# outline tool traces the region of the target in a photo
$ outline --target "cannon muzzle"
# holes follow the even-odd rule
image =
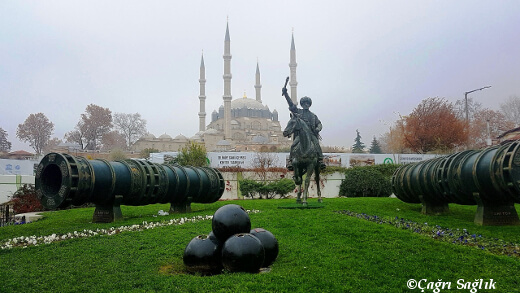
[[[207,167],[199,167],[181,166],[174,164],[157,164],[142,160],[129,159],[121,161],[89,160],[82,157],[75,157],[67,154],[49,153],[41,161],[36,170],[35,182],[37,195],[45,208],[50,209],[65,208],[72,205],[80,205],[93,202],[102,214],[106,214],[108,209],[116,208],[116,214],[120,213],[119,205],[131,205],[135,206],[159,203],[171,203],[172,207],[170,211],[186,211],[186,207],[192,202],[199,203],[213,203],[220,199],[224,191],[225,183],[221,174],[218,170]],[[96,222],[96,211],[94,217]]]

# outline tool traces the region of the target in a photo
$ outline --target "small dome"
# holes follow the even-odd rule
[[[145,135],[141,137],[141,139],[146,140],[154,139],[156,138],[153,134],[149,133],[145,134]]]
[[[159,139],[164,140],[168,140],[172,139],[172,137],[168,135],[166,133],[164,134],[160,136],[159,135]]]
[[[191,140],[198,141],[202,140],[201,136],[200,136],[196,134],[189,139]]]
[[[174,140],[187,140],[187,137],[181,134],[180,134],[174,138],[176,139]]]
[[[207,129],[209,130],[205,131],[205,134],[210,134],[208,135],[215,134],[219,134],[219,131],[215,129]]]

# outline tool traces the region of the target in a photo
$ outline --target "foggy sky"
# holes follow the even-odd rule
[[[263,103],[278,111],[283,128],[290,115],[280,89],[289,73],[290,36],[294,29],[297,64],[298,98],[309,96],[314,100],[311,109],[323,122],[323,144],[350,147],[359,128],[364,144],[369,146],[373,136],[379,137],[400,114],[407,115],[426,97],[443,97],[452,102],[464,98],[464,92],[490,85],[490,89],[469,94],[472,99],[495,111],[509,96],[520,95],[520,4],[516,1],[219,1],[0,1],[0,126],[7,131],[14,150],[34,151],[16,138],[16,128],[32,113],[43,112],[55,125],[54,137],[62,139],[65,133],[74,129],[87,105],[94,104],[108,108],[114,113],[140,113],[147,122],[147,130],[157,136],[166,133],[173,137],[181,134],[190,137],[198,131],[199,91],[199,70],[202,51],[206,68],[206,124],[210,123],[211,113],[223,103],[223,56],[226,22],[228,18],[231,43],[232,96],[235,100],[245,95],[255,99],[255,74],[257,59],[260,67]]]

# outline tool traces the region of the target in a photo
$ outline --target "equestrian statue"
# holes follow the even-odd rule
[[[287,167],[289,171],[294,171],[293,179],[299,187],[297,195],[297,202],[307,207],[308,189],[312,175],[314,174],[317,188],[318,197],[318,201],[322,203],[321,195],[319,174],[320,176],[320,170],[325,168],[323,161],[323,154],[319,142],[321,138],[319,134],[322,128],[321,122],[316,115],[309,110],[312,104],[312,100],[308,97],[301,98],[300,103],[302,109],[298,108],[292,101],[287,92],[287,85],[289,78],[288,76],[282,90],[282,94],[287,101],[291,114],[291,118],[282,134],[286,137],[293,136],[293,142],[290,149],[289,161]],[[301,178],[307,173],[303,193],[303,201],[301,200],[303,179]]]

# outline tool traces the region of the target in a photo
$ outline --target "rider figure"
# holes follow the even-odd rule
[[[319,139],[321,139],[319,133],[322,129],[322,125],[321,122],[316,115],[309,110],[310,106],[312,105],[312,101],[309,97],[305,97],[301,98],[300,103],[302,109],[299,109],[292,101],[289,96],[287,92],[287,88],[283,86],[282,90],[282,94],[286,99],[289,106],[289,110],[293,113],[297,114],[309,127],[313,131],[311,136],[313,143],[317,146],[318,157],[318,161],[321,169],[325,169],[325,165],[323,162],[323,154],[320,146],[319,145]],[[289,160],[287,168],[291,171],[294,169],[292,165],[292,158],[293,154],[291,149]]]

